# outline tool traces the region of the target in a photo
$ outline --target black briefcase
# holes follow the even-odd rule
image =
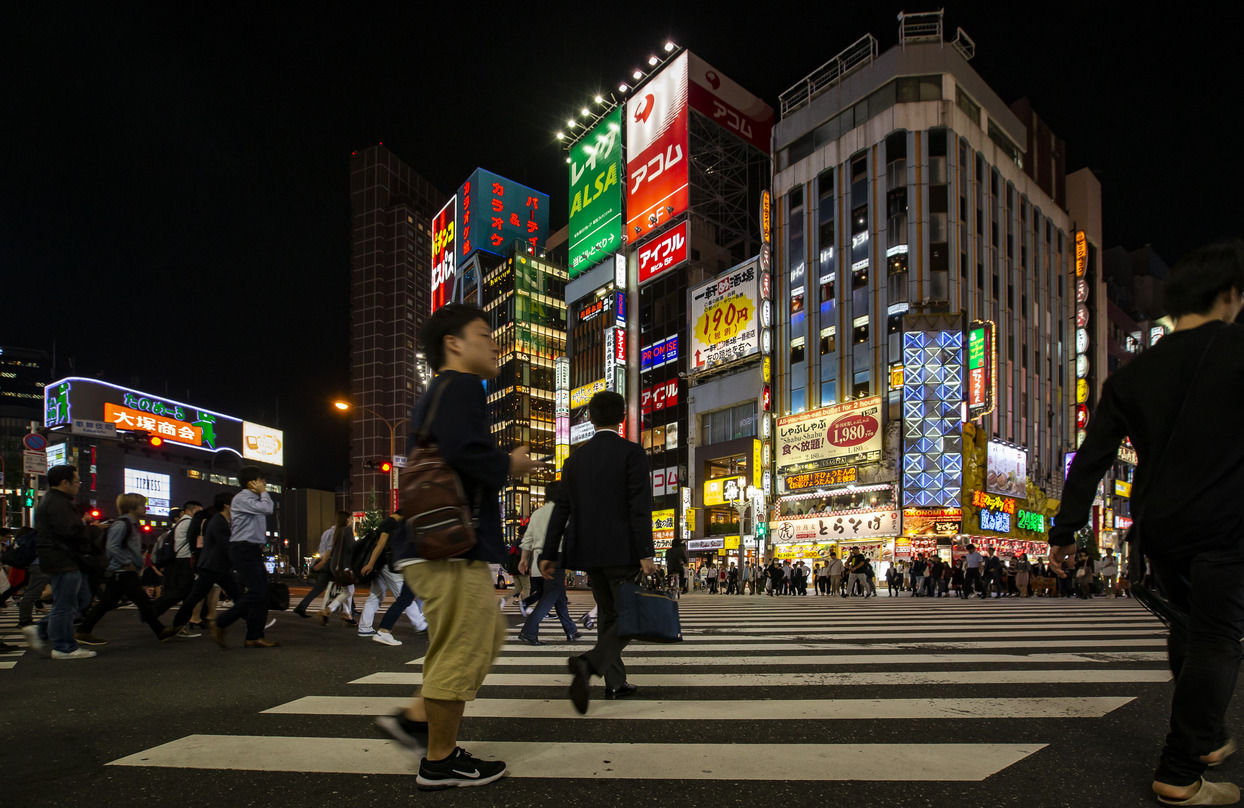
[[[617,627],[620,638],[627,641],[631,640],[658,643],[669,643],[682,641],[678,602],[668,591],[654,586],[627,582],[621,584],[617,607],[618,617]]]
[[[282,611],[289,609],[290,597],[290,592],[287,584],[273,581],[268,583],[269,610]]]

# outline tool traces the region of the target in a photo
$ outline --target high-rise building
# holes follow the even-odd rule
[[[351,352],[351,417],[350,509],[356,511],[389,508],[389,479],[366,465],[394,454],[403,455],[411,406],[431,379],[416,343],[418,331],[430,313],[432,258],[431,223],[445,196],[382,144],[355,152],[351,158],[350,183],[351,207]]]
[[[0,497],[14,495],[23,485],[22,467],[23,438],[30,430],[31,423],[42,421],[44,388],[51,379],[51,356],[47,351],[3,345],[0,349],[0,455],[3,459],[5,478],[0,484]],[[6,515],[20,519],[20,511],[15,508],[11,510],[5,507]]]
[[[1064,146],[1023,101],[1008,107],[970,65],[976,46],[961,28],[953,42],[944,42],[941,12],[900,15],[899,43],[883,52],[872,34],[862,37],[781,95],[781,116],[774,133],[775,300],[780,301],[776,339],[778,423],[774,450],[780,515],[770,531],[788,556],[814,558],[830,541],[884,562],[925,550],[951,556],[969,536],[1015,550],[1042,539],[1045,495],[1062,487],[1064,453],[1075,448],[1077,393],[1088,410],[1093,350],[1087,311],[1078,335],[1074,320],[1079,278],[1100,279],[1100,187],[1088,170],[1063,175]],[[1088,281],[1078,291],[1092,297]]]

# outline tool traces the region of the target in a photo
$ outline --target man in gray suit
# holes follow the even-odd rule
[[[651,523],[651,479],[648,458],[640,445],[621,438],[618,431],[625,418],[625,399],[614,391],[596,393],[589,403],[589,413],[596,435],[567,459],[562,470],[562,483],[554,497],[554,509],[546,533],[539,569],[544,578],[551,578],[557,569],[558,549],[565,535],[561,568],[587,570],[599,612],[597,645],[585,654],[568,659],[572,680],[569,696],[580,714],[587,713],[591,675],[603,676],[607,700],[632,696],[637,689],[627,683],[621,653],[626,644],[618,637],[617,608],[621,584],[636,577],[637,573],[656,573]]]

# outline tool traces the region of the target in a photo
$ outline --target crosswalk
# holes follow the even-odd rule
[[[27,653],[28,642],[18,629],[18,612],[16,604],[10,604],[4,610],[0,611],[0,639],[7,645],[18,650],[0,651],[0,672],[14,669],[23,656]]]
[[[1163,626],[1130,601],[984,601],[885,599],[862,602],[826,598],[692,597],[680,601],[685,642],[672,645],[631,644],[625,656],[629,681],[641,689],[631,700],[605,701],[598,686],[588,715],[578,716],[566,698],[566,657],[586,646],[563,642],[556,622],[544,624],[543,645],[530,647],[511,636],[477,700],[467,705],[461,743],[476,756],[506,759],[512,778],[581,778],[589,780],[768,780],[778,771],[798,772],[797,780],[980,781],[1014,766],[1057,740],[1069,721],[1102,720],[1171,679],[1165,663]],[[356,737],[323,737],[323,716],[362,717],[393,713],[422,681],[421,657],[407,658],[348,682],[321,682],[316,690],[261,710],[261,716],[279,717],[281,733],[245,735],[188,735],[118,758],[109,765],[218,770],[410,775],[417,767],[406,750],[349,724]],[[941,742],[928,734],[898,745],[887,722],[946,721],[972,726],[971,742]],[[705,742],[703,727],[745,727],[721,743]],[[529,743],[535,721],[556,728],[556,742]],[[289,731],[305,720],[304,735]]]

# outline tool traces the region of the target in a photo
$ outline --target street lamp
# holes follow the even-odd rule
[[[359,408],[382,422],[388,428],[390,440],[389,447],[389,455],[390,463],[396,456],[396,429],[406,423],[407,419],[403,418],[395,422],[390,421],[371,408],[363,406]],[[394,506],[394,497],[396,470],[390,470],[389,481],[389,502],[387,507],[391,510]],[[336,400],[332,404],[337,411],[348,412],[353,406],[348,402],[343,400]]]

